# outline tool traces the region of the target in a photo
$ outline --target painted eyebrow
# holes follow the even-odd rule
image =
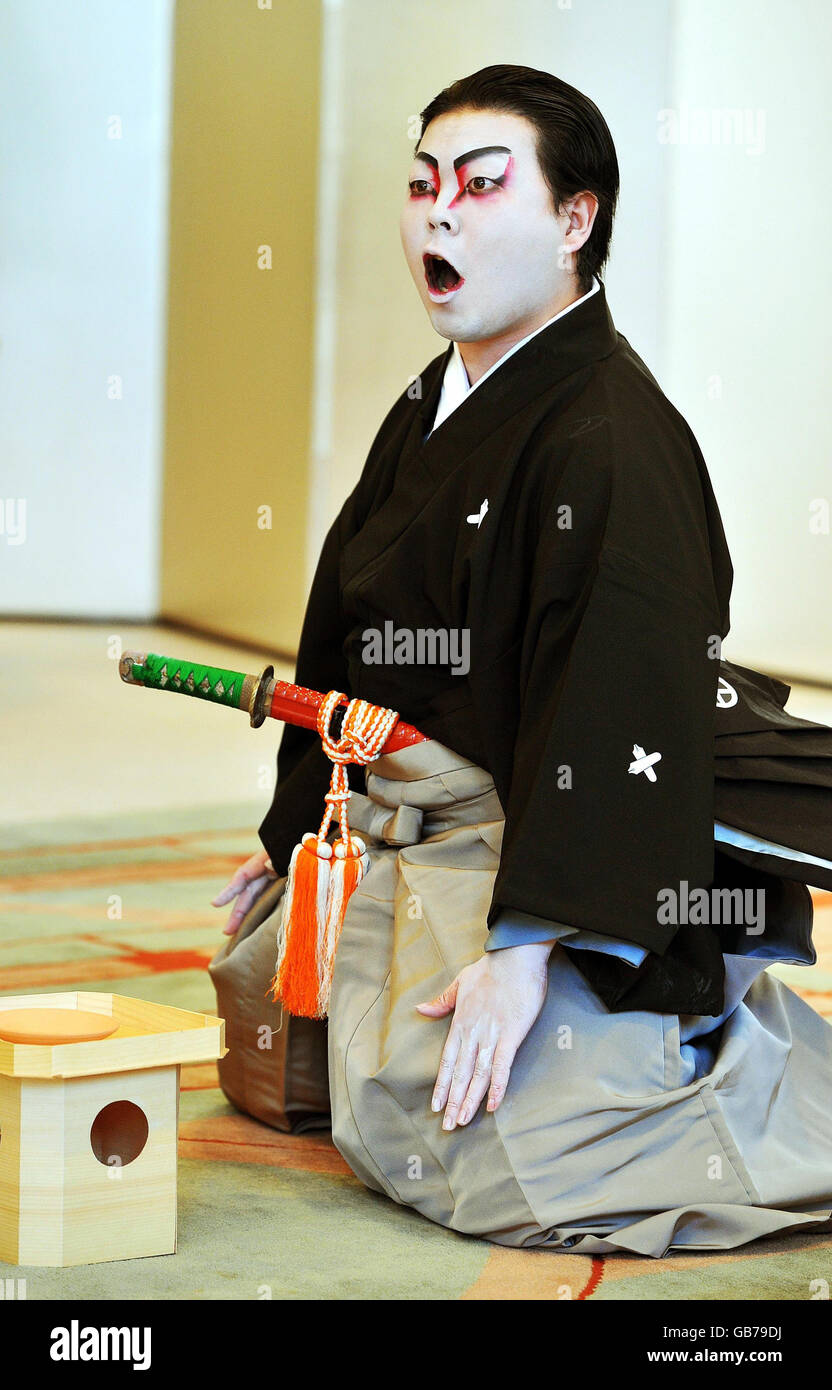
[[[488,146],[472,150],[460,156],[452,162],[455,171],[474,158],[491,153],[505,153],[510,155],[511,151],[508,147],[496,146]]]
[[[453,161],[453,167],[455,171],[474,158],[491,153],[505,153],[511,155],[509,147],[495,146],[487,146],[472,150],[461,155]],[[424,151],[417,151],[413,158],[425,161],[438,171],[438,161],[435,157]]]

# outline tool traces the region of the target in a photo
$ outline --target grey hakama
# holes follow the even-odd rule
[[[367,768],[367,796],[352,794],[349,822],[367,841],[372,866],[349,902],[338,949],[329,1018],[329,1073],[333,1139],[348,1164],[366,1185],[454,1230],[507,1245],[573,1248],[582,1254],[626,1251],[659,1257],[669,1250],[727,1249],[772,1233],[832,1225],[832,1027],[764,967],[774,958],[755,959],[753,937],[747,955],[726,956],[726,1007],[722,1019],[643,1011],[609,1012],[559,944],[550,957],[548,994],[541,1014],[517,1054],[505,1099],[495,1114],[481,1108],[470,1124],[445,1133],[430,1100],[450,1019],[430,1020],[414,1010],[481,954],[503,829],[502,809],[489,774],[435,740],[380,757]]]

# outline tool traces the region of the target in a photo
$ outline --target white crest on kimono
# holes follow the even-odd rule
[[[662,756],[660,752],[654,752],[648,755],[640,745],[634,744],[633,750],[634,761],[629,764],[628,773],[635,774],[644,772],[648,779],[654,783],[657,779],[653,768],[653,764],[660,760]]]
[[[717,708],[729,708],[738,702],[738,696],[737,692],[724,678],[720,676],[718,686],[716,704]]]
[[[481,504],[479,512],[467,516],[466,521],[471,524],[476,524],[478,529],[488,509],[488,500],[486,497]]]

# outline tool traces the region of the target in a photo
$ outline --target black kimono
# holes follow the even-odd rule
[[[491,773],[506,816],[501,855],[487,926],[511,908],[643,946],[649,953],[640,968],[587,950],[573,954],[575,964],[609,1008],[719,1015],[723,1005],[723,952],[735,949],[739,926],[666,922],[658,902],[713,885],[766,888],[768,928],[808,938],[812,905],[801,868],[714,846],[718,679],[745,671],[720,662],[720,643],[728,631],[732,565],[706,465],[688,425],[612,321],[603,288],[510,355],[428,438],[450,346],[395,403],[378,431],[359,481],[326,536],[305,615],[295,680],[323,692],[333,688],[397,710],[403,719]],[[320,823],[331,769],[315,733],[286,725],[278,755],[276,796],[258,831],[278,873],[285,874],[294,844]],[[366,662],[366,630],[469,630],[470,670],[458,675],[450,663]],[[765,777],[765,747],[741,747],[756,725],[733,734],[735,804],[727,823],[765,833],[765,820],[754,825],[748,790]],[[824,743],[822,786],[825,854],[830,852],[829,742]],[[786,740],[798,726],[832,742],[830,731],[783,715]],[[757,674],[749,671],[739,715]],[[351,784],[359,791],[364,774],[352,767]]]

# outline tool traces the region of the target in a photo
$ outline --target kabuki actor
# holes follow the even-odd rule
[[[553,74],[498,64],[453,83],[427,106],[404,183],[400,230],[406,264],[434,330],[447,343],[387,411],[360,476],[324,540],[301,634],[295,683],[395,712],[427,738],[350,769],[349,824],[365,845],[369,866],[345,902],[324,1019],[307,1011],[324,1042],[334,1143],[366,1186],[450,1229],[506,1245],[645,1254],[737,1247],[768,1234],[829,1226],[832,1215],[832,1027],[765,967],[774,962],[813,964],[811,884],[832,888],[832,730],[785,713],[788,685],[724,658],[733,570],[709,473],[691,429],[613,320],[603,281],[620,181],[608,124],[591,100]],[[235,901],[222,954],[248,948],[236,929],[267,886],[286,882],[300,838],[319,824],[334,767],[317,731],[286,725],[279,748],[275,797],[258,830],[262,845],[215,901]],[[274,938],[292,883],[265,928]]]

